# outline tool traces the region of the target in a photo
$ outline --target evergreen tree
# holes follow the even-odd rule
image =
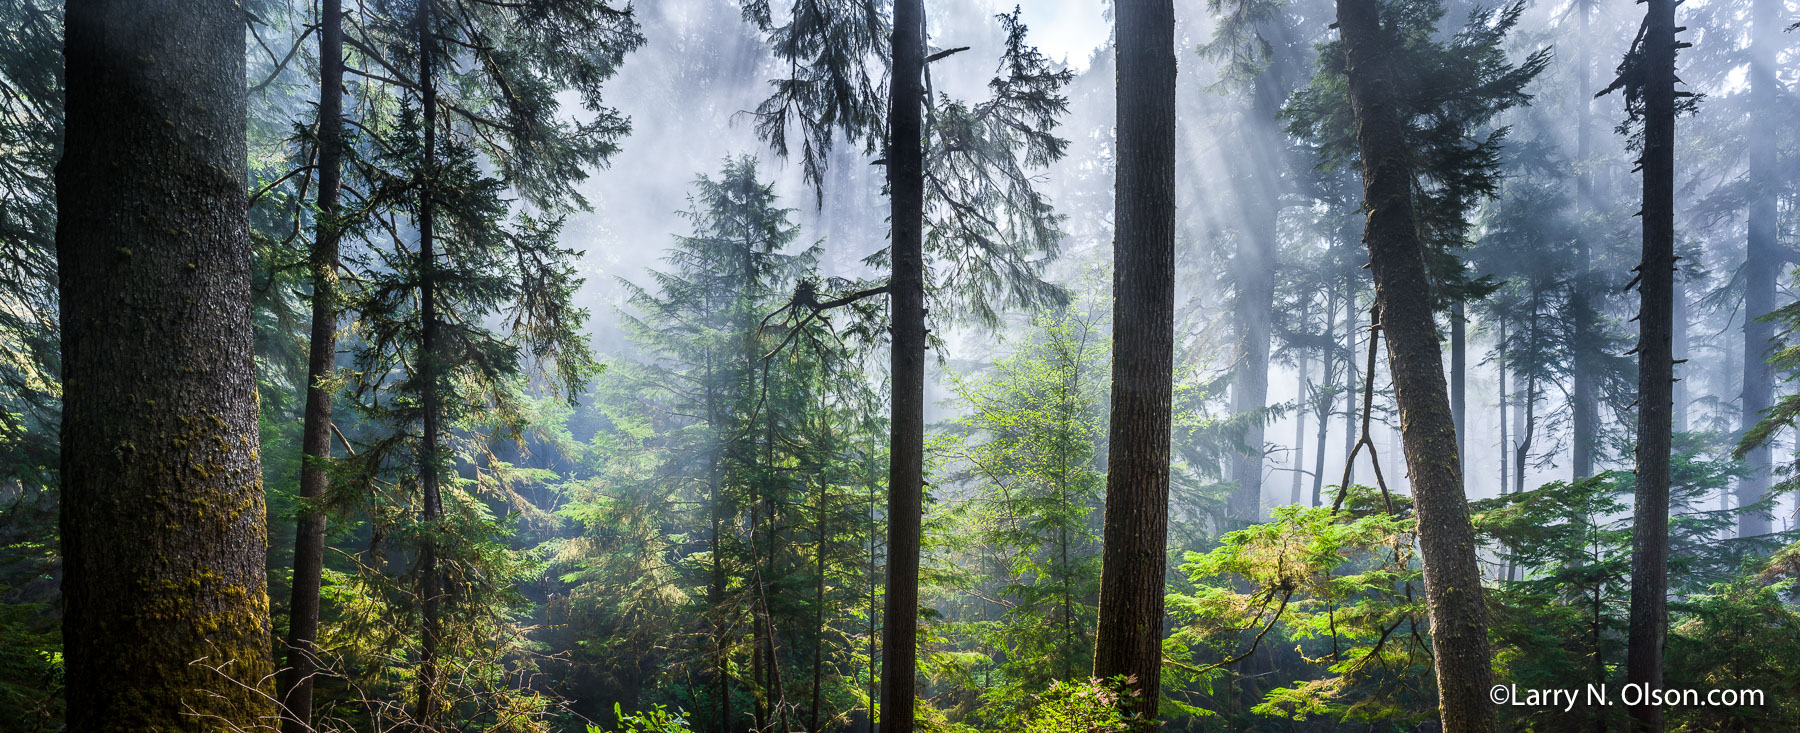
[[[263,495],[256,455],[256,389],[250,316],[251,251],[246,214],[244,34],[237,6],[225,3],[124,3],[75,2],[67,10],[67,123],[63,159],[57,164],[57,244],[65,386],[62,429],[64,628],[69,727],[76,731],[189,728],[194,715],[241,727],[257,726],[272,713],[265,685],[270,668]]]

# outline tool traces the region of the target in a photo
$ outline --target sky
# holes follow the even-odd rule
[[[1105,3],[1094,0],[1019,0],[1017,4],[1036,44],[1050,58],[1062,61],[1079,70],[1085,68],[1093,51],[1105,43],[1111,29],[1104,15]],[[1003,0],[994,0],[994,12],[1010,11],[1014,3]]]

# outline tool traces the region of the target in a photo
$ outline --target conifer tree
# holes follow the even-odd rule
[[[196,716],[245,729],[262,724],[273,712],[265,685],[271,668],[265,566],[264,500],[257,456],[256,387],[250,315],[251,249],[247,226],[245,37],[241,9],[233,3],[115,2],[92,0],[67,7],[67,135],[57,170],[57,247],[64,368],[62,445],[65,660],[70,730],[189,730]]]

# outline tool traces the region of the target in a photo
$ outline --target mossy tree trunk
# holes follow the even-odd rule
[[[67,4],[67,132],[65,153],[57,168],[57,242],[64,358],[62,539],[66,690],[70,731],[187,731],[263,725],[272,719],[265,510],[258,458],[257,402],[250,303],[252,251],[247,228],[245,32],[242,7],[223,0],[75,0]]]

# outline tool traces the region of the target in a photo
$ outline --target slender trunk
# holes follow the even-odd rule
[[[1499,448],[1500,480],[1499,494],[1503,496],[1509,492],[1511,486],[1509,453],[1511,446],[1508,419],[1508,405],[1511,397],[1506,363],[1507,355],[1508,329],[1504,316],[1498,317],[1498,342],[1496,348],[1496,361],[1498,376],[1498,419],[1500,435]]]
[[[1293,446],[1293,456],[1290,462],[1292,469],[1290,493],[1290,505],[1300,506],[1302,498],[1303,469],[1305,458],[1305,434],[1307,413],[1306,400],[1309,389],[1309,360],[1303,355],[1298,359],[1296,384],[1295,419]]]
[[[712,574],[708,594],[707,608],[714,625],[715,678],[714,682],[718,708],[718,716],[714,729],[719,733],[729,733],[732,722],[730,688],[730,623],[724,600],[727,579],[723,560],[722,534],[726,515],[725,504],[719,472],[721,460],[720,449],[715,448],[709,478],[711,513],[710,533],[711,567]],[[716,416],[716,411],[709,405],[707,414]],[[707,385],[713,384],[709,369]]]
[[[439,325],[437,311],[434,223],[435,207],[437,94],[433,69],[434,32],[431,3],[420,3],[417,20],[420,49],[420,80],[424,159],[420,177],[418,274],[420,283],[421,334],[418,370],[421,386],[422,433],[419,459],[422,493],[421,519],[426,526],[420,561],[422,637],[416,718],[420,724],[428,728],[434,725],[439,712],[438,648],[440,643],[442,582],[437,562],[436,525],[442,517],[439,442],[441,406],[440,402],[437,345]]]
[[[1495,711],[1488,697],[1493,673],[1481,579],[1457,450],[1456,438],[1431,299],[1424,244],[1420,239],[1412,202],[1413,179],[1404,123],[1398,115],[1387,33],[1380,25],[1378,0],[1338,0],[1337,14],[1362,160],[1366,217],[1365,237],[1376,289],[1379,326],[1387,334],[1388,362],[1400,415],[1416,512],[1442,726],[1447,733],[1490,732],[1495,726]]]
[[[1167,534],[1174,332],[1175,72],[1173,0],[1120,0],[1115,4],[1117,69],[1117,149],[1114,275],[1114,360],[1099,613],[1093,675],[1103,679],[1125,674],[1140,694],[1121,703],[1140,716],[1136,728],[1154,730],[1160,684]]]
[[[1777,187],[1774,179],[1776,153],[1772,135],[1779,123],[1765,116],[1777,106],[1776,50],[1780,29],[1775,18],[1778,0],[1752,0],[1752,37],[1750,73],[1752,123],[1747,127],[1750,192],[1747,221],[1745,318],[1743,333],[1743,378],[1741,430],[1748,431],[1758,423],[1773,403],[1774,379],[1767,360],[1774,345],[1774,324],[1762,318],[1775,308],[1777,277],[1783,264],[1777,252]],[[1772,453],[1766,442],[1744,453],[1746,473],[1738,482],[1738,503],[1741,508],[1764,501],[1771,482]],[[1738,514],[1739,537],[1761,536],[1771,532],[1771,520],[1765,511],[1749,511]]]
[[[888,506],[887,582],[882,639],[881,715],[882,733],[912,733],[915,727],[916,663],[919,571],[922,517],[926,316],[922,244],[923,224],[923,176],[922,81],[925,49],[923,0],[895,0],[891,47],[893,76],[890,82],[889,134],[886,159],[889,178],[892,267],[890,282],[891,328],[891,365],[890,468]]]
[[[813,664],[811,686],[811,695],[807,730],[815,733],[820,730],[820,711],[826,628],[825,619],[826,558],[828,532],[827,515],[828,485],[821,477],[819,481],[818,510],[816,523],[815,568],[816,579],[814,605],[815,616],[814,623]]]
[[[1689,355],[1688,299],[1684,280],[1679,270],[1676,273],[1676,280],[1672,293],[1672,312],[1673,316],[1671,346],[1672,358],[1678,363],[1685,361]],[[1677,433],[1689,432],[1688,414],[1689,400],[1687,396],[1686,379],[1679,379],[1672,386],[1672,413],[1673,431]]]
[[[1514,476],[1513,493],[1517,494],[1525,491],[1526,469],[1535,430],[1535,406],[1538,388],[1536,371],[1534,369],[1531,374],[1527,375],[1522,393],[1518,395],[1520,405],[1515,412],[1515,422],[1517,441],[1514,451]],[[1540,336],[1538,329],[1538,316],[1535,301],[1528,332],[1528,343],[1535,343]]]
[[[323,0],[320,22],[320,100],[317,124],[318,147],[317,162],[318,178],[316,236],[310,262],[313,291],[299,489],[301,504],[297,517],[286,663],[277,680],[278,697],[283,707],[282,733],[307,733],[311,717],[315,651],[319,618],[326,521],[317,504],[327,489],[332,423],[333,395],[326,383],[334,363],[338,306],[335,265],[338,256],[340,224],[337,220],[341,185],[342,133],[343,41],[341,0]]]
[[[1667,569],[1672,387],[1671,327],[1673,314],[1674,228],[1675,0],[1647,0],[1647,15],[1641,50],[1643,89],[1643,142],[1641,164],[1643,174],[1642,259],[1640,265],[1639,370],[1633,550],[1627,658],[1627,681],[1653,689],[1662,686],[1664,644],[1667,626]],[[1662,730],[1662,709],[1646,703],[1629,708],[1634,730]]]
[[[1358,401],[1361,391],[1359,387],[1359,375],[1355,357],[1358,318],[1354,282],[1350,276],[1345,277],[1345,335],[1343,357],[1345,368],[1344,409],[1344,454],[1346,458],[1345,482],[1350,486],[1340,487],[1346,490],[1356,483],[1354,462],[1350,458],[1354,452],[1354,446],[1360,433]]]
[[[1450,320],[1451,329],[1450,386],[1451,407],[1457,435],[1457,442],[1459,458],[1466,455],[1465,438],[1467,433],[1466,422],[1466,378],[1467,374],[1466,353],[1466,303],[1459,298],[1453,305]]]
[[[1314,460],[1311,503],[1312,508],[1321,506],[1326,446],[1331,414],[1332,396],[1328,393],[1334,378],[1335,332],[1337,305],[1336,289],[1328,288],[1325,329],[1321,357],[1322,364],[1321,383],[1326,389],[1316,401],[1317,420],[1316,447]]]
[[[241,7],[226,1],[75,0],[66,6],[66,138],[56,176],[57,247],[63,375],[60,523],[67,728],[70,732],[192,730],[198,717],[248,730],[273,718],[264,505],[258,458],[257,401],[250,302],[252,251],[247,229],[245,39]]]
[[[1593,370],[1597,355],[1598,329],[1591,282],[1591,246],[1587,232],[1587,222],[1592,200],[1591,184],[1587,166],[1591,151],[1589,123],[1592,94],[1590,86],[1590,44],[1582,43],[1579,47],[1577,66],[1576,173],[1577,256],[1571,296],[1572,341],[1569,345],[1571,376],[1571,437],[1572,479],[1579,480],[1592,474],[1598,426],[1598,406],[1594,390]],[[1591,5],[1584,2],[1577,7],[1580,38],[1587,38]]]

